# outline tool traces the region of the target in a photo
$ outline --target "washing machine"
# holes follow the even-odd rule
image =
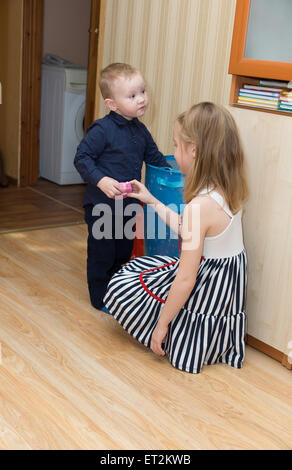
[[[75,168],[73,163],[77,147],[84,135],[84,125],[86,98],[87,70],[83,68],[79,68],[66,66],[43,64],[42,69],[41,100],[40,135],[39,176],[62,185],[85,183]]]

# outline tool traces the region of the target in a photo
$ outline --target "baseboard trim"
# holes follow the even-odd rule
[[[252,347],[264,353],[269,356],[278,361],[285,367],[290,370],[292,370],[292,365],[288,360],[288,356],[282,352],[275,348],[257,339],[250,335],[246,335],[246,343]]]

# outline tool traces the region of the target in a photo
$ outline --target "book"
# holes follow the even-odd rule
[[[249,102],[238,100],[238,104],[245,106],[259,108],[265,108],[273,110],[277,110],[278,109],[278,105],[259,104],[258,103],[250,102]]]
[[[282,88],[268,87],[253,85],[244,84],[243,87],[249,89],[260,90],[270,92],[280,92],[284,89]]]
[[[240,92],[239,93],[238,97],[239,96],[247,98],[259,99],[257,100],[263,99],[269,101],[278,103],[277,102],[279,101],[278,97],[269,96],[261,95],[257,95],[250,93],[249,94]]]
[[[289,103],[281,101],[278,103],[284,106],[291,107],[292,107],[292,102]]]
[[[269,80],[260,80],[260,85],[267,86],[287,88],[292,88],[292,82],[281,81]]]
[[[281,94],[279,98],[279,99],[283,100],[292,101],[292,95]]]
[[[238,100],[244,102],[248,102],[262,104],[268,104],[268,105],[277,107],[278,103],[278,101],[271,101],[260,99],[247,98],[243,97],[239,97]]]
[[[251,93],[255,95],[259,95],[270,96],[277,97],[279,96],[281,91],[280,90],[277,92],[270,92],[259,90],[252,89],[240,88],[239,91],[240,93],[249,94]]]
[[[279,105],[278,109],[281,109],[285,111],[288,111],[292,112],[292,105],[291,107],[280,104]]]

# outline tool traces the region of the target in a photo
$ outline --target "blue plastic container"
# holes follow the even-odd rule
[[[180,171],[173,155],[164,156],[172,168],[156,167],[149,164],[146,165],[146,177],[145,184],[148,189],[156,198],[176,212],[181,214],[185,205],[183,202],[183,196],[184,178]],[[145,254],[150,256],[155,255],[159,255],[179,256],[179,236],[171,230],[154,211],[151,207],[144,205],[144,241]]]

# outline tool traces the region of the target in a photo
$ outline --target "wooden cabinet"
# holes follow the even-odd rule
[[[232,41],[229,69],[229,74],[250,77],[258,77],[288,81],[292,80],[292,61],[287,62],[272,60],[267,60],[263,51],[263,59],[252,59],[245,56],[245,49],[252,2],[257,0],[237,0]],[[286,16],[287,24],[279,25],[284,32],[285,28],[291,30],[290,20],[292,16],[284,9],[288,5],[292,12],[292,6],[285,1],[281,0],[275,1],[271,0],[271,5],[276,5],[278,17],[280,10]],[[291,50],[291,43],[288,44],[283,41],[282,47]],[[269,7],[267,0],[264,0],[267,10]],[[279,56],[281,55],[280,44],[279,42]],[[272,19],[275,24],[276,17]],[[269,35],[273,34],[273,30],[271,30]],[[288,52],[287,57],[290,56]]]
[[[264,31],[278,47],[279,59],[270,60],[270,48],[262,41],[262,53],[251,54],[246,47],[252,13],[260,6],[267,9],[258,16],[258,22],[267,21],[268,15],[273,15],[273,9],[277,8],[277,14],[270,20],[284,31],[286,19],[287,27],[291,30],[289,23],[291,15],[280,8],[290,8],[292,13],[292,4],[281,0],[276,2],[260,0],[237,0],[229,68],[229,73],[233,75],[230,93],[230,110],[236,120],[242,138],[248,165],[250,189],[250,196],[243,219],[245,243],[248,257],[247,320],[247,343],[273,357],[291,370],[288,356],[292,348],[292,297],[290,291],[292,283],[292,165],[291,154],[292,112],[286,112],[245,106],[237,103],[238,92],[244,83],[258,86],[261,79],[282,81],[283,85],[292,80],[292,40],[287,42],[284,34],[278,33],[276,37],[274,30]],[[291,61],[284,61],[283,57],[290,57]],[[285,48],[283,55],[281,47]]]
[[[255,109],[258,111],[283,115],[292,116],[292,112],[288,111],[286,112],[278,109],[276,110],[270,110],[266,108],[253,107],[246,105],[240,104],[237,102],[239,93],[239,90],[244,84],[255,85],[257,86],[260,85],[260,78],[241,76],[237,75],[233,75],[232,78],[229,103],[231,106],[240,107],[251,109]]]
[[[244,107],[255,108],[265,112],[292,116],[290,109],[286,112],[278,109],[274,110],[270,110],[265,107],[247,106],[238,103],[238,93],[243,84],[256,85],[260,85],[260,79],[269,79],[279,81],[283,88],[292,80],[292,33],[291,36],[291,41],[285,42],[285,34],[282,35],[278,33],[277,28],[281,28],[284,33],[287,29],[289,35],[291,30],[289,22],[292,14],[292,4],[288,3],[284,0],[280,0],[277,2],[270,0],[237,0],[232,41],[229,68],[229,73],[232,74],[232,84],[230,94],[230,105]],[[275,25],[275,31],[267,29],[269,24]],[[256,49],[253,54],[252,45]],[[274,14],[273,19],[268,16]],[[257,37],[257,24],[259,29]],[[251,15],[256,15],[255,20]],[[286,12],[287,7],[291,10]],[[275,60],[278,54],[279,59]],[[265,24],[268,26],[265,30]],[[287,25],[285,23],[287,17]],[[284,59],[289,60],[285,62]]]
[[[250,195],[243,216],[244,243],[247,251],[248,267],[247,298],[246,310],[247,314],[247,343],[283,363],[288,365],[289,342],[292,341],[292,298],[291,294],[292,274],[292,172],[291,145],[292,121],[290,117],[235,107],[229,107],[230,111],[238,125],[247,161]]]

